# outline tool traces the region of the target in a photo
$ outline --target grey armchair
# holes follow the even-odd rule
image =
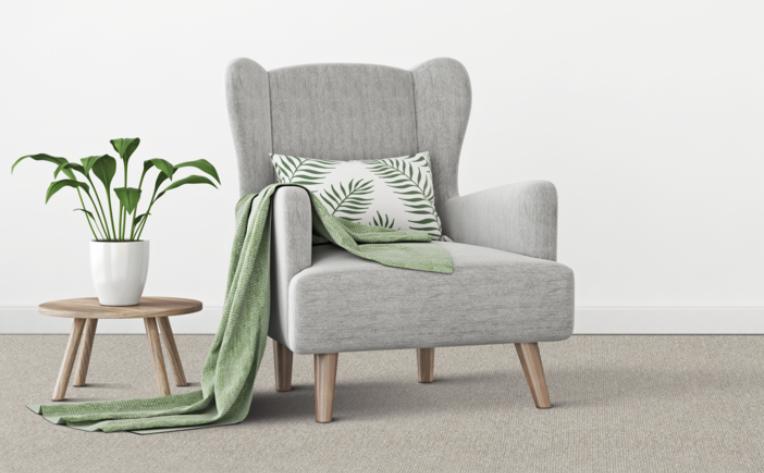
[[[510,185],[460,197],[457,188],[458,160],[471,106],[470,82],[464,66],[452,59],[434,59],[409,71],[380,65],[336,64],[303,65],[268,71],[250,59],[238,59],[229,68],[227,76],[228,107],[237,151],[241,193],[256,192],[275,179],[268,154],[275,152],[329,159],[372,159],[404,155],[426,150],[431,152],[437,209],[450,241],[433,243],[446,246],[454,259],[455,272],[450,276],[389,268],[357,258],[331,246],[311,246],[311,207],[306,191],[296,187],[279,188],[273,202],[273,298],[269,336],[273,339],[277,391],[291,390],[292,353],[314,354],[316,421],[329,423],[332,417],[338,353],[347,351],[416,348],[419,382],[428,383],[434,380],[434,347],[514,343],[536,407],[551,407],[537,342],[557,341],[571,336],[574,313],[574,278],[571,269],[554,261],[556,256],[557,195],[552,183],[536,181]]]

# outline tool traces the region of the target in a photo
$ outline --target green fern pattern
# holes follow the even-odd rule
[[[412,229],[427,232],[434,239],[439,239],[442,234],[441,223],[435,209],[434,196],[428,158],[424,153],[412,157],[381,159],[367,163],[368,169],[384,181],[392,189],[405,206],[407,214],[411,216],[408,220]]]
[[[281,155],[273,154],[272,161],[279,182],[310,186],[319,185],[334,168],[337,162],[335,161],[305,158],[287,155]]]
[[[373,201],[372,195],[374,188],[372,179],[352,179],[346,183],[340,182],[337,187],[333,184],[323,189],[319,196],[326,206],[332,215],[351,221],[359,221],[361,216],[368,210]]]
[[[395,219],[390,217],[390,215],[386,213],[382,214],[377,210],[375,215],[372,218],[369,223],[371,226],[375,226],[380,227],[391,229],[395,229]]]

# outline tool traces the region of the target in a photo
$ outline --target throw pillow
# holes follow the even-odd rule
[[[425,151],[413,155],[383,159],[340,161],[316,159],[280,154],[272,154],[272,161],[278,182],[303,185],[318,196],[332,215],[348,220],[385,228],[424,231],[434,239],[440,239],[442,235],[441,223],[435,209],[433,183],[429,153]]]

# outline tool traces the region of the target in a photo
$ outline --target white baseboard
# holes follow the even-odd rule
[[[764,334],[764,307],[577,307],[574,333],[579,334]],[[33,307],[7,307],[0,307],[0,334],[61,334],[70,332],[71,319],[43,316]],[[183,334],[215,334],[223,307],[207,307],[200,313],[172,318],[174,331]],[[144,332],[141,320],[101,320],[98,327],[98,333],[128,334]]]
[[[574,332],[578,334],[764,334],[764,307],[577,307]]]

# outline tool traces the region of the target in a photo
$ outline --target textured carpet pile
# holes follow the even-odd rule
[[[313,421],[312,357],[295,355],[294,392],[274,393],[272,353],[268,348],[255,385],[253,408],[245,422],[229,427],[184,431],[161,435],[99,434],[56,428],[23,408],[27,402],[47,402],[67,339],[58,335],[0,335],[0,415],[0,472],[55,472],[107,471],[111,473],[146,471],[211,472],[293,471],[318,472],[471,472],[494,471],[552,472],[764,472],[764,337],[714,336],[577,336],[568,341],[541,345],[554,408],[543,412],[534,408],[512,345],[436,349],[436,382],[430,385],[417,384],[414,350],[340,354],[334,423],[320,426]],[[87,387],[68,388],[71,401],[153,396],[156,392],[145,336],[96,335]],[[212,337],[177,336],[187,374],[199,373]],[[199,389],[194,386],[174,389],[174,393]]]

